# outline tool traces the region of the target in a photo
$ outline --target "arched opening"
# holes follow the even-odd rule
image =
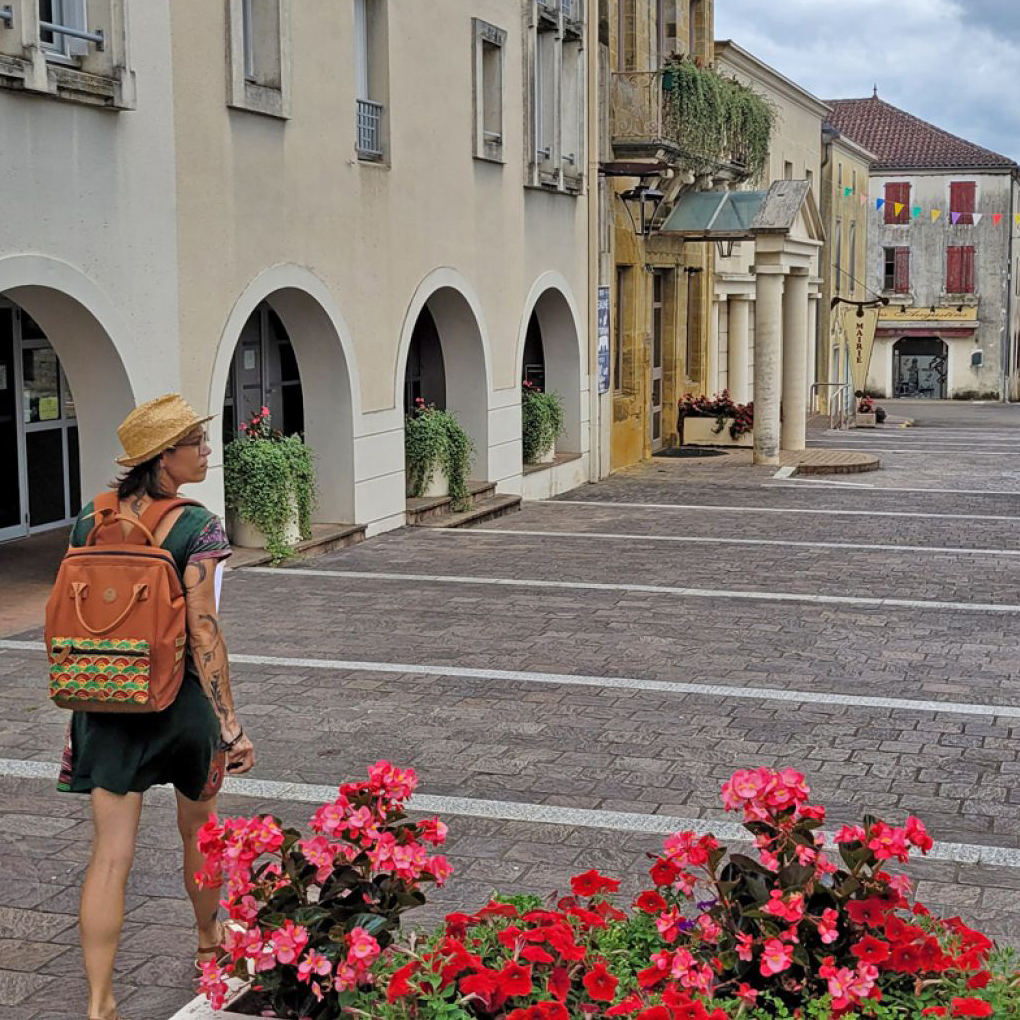
[[[557,442],[557,451],[577,454],[582,452],[582,385],[579,335],[571,308],[562,292],[551,287],[540,295],[528,319],[521,355],[521,383],[528,382],[545,390],[559,395],[564,413],[564,433]]]
[[[301,434],[315,454],[318,502],[312,521],[329,524],[355,522],[354,449],[354,388],[336,313],[323,306],[329,295],[319,282],[294,267],[279,267],[254,283],[239,303],[225,332],[213,378],[211,407],[223,411],[223,442],[234,438],[241,424],[265,405],[270,410],[272,425],[287,435]],[[272,274],[282,280],[306,283],[323,291],[317,297],[301,286],[283,286],[272,290]]]
[[[89,310],[67,294],[42,286],[19,286],[0,294],[0,463],[3,467],[3,480],[0,484],[0,541],[67,527],[96,492],[101,491],[117,469],[113,459],[120,452],[115,428],[135,404],[128,376],[111,338]]]
[[[404,370],[403,403],[405,413],[410,413],[418,398],[454,413],[474,443],[475,450],[471,478],[484,482],[488,474],[488,374],[481,332],[472,307],[464,296],[453,287],[443,286],[432,293],[417,315],[411,333]]]
[[[947,344],[938,337],[902,338],[893,347],[893,394],[897,397],[945,399],[947,394]]]

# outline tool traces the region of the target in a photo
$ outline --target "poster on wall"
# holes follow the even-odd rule
[[[599,395],[608,392],[610,387],[610,287],[598,287],[597,314],[598,342],[597,354],[599,379],[598,389]]]
[[[843,327],[848,345],[849,363],[855,392],[863,392],[866,388],[879,314],[879,308],[859,308],[853,305],[844,305],[842,309]]]

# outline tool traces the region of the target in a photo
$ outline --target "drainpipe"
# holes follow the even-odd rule
[[[1010,211],[1008,223],[1008,232],[1009,242],[1007,246],[1008,267],[1006,275],[1006,298],[1004,340],[1001,352],[1002,398],[1003,403],[1011,403],[1009,395],[1009,375],[1008,370],[1013,342],[1012,332],[1016,282],[1015,277],[1016,272],[1014,246],[1014,236],[1016,228],[1015,210],[1015,196],[1017,180],[1017,173],[1010,174]]]

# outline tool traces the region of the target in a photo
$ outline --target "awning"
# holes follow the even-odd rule
[[[692,191],[683,194],[663,225],[660,232],[681,234],[696,239],[719,240],[744,240],[753,238],[752,226],[765,204],[768,195],[767,191],[743,191],[721,192]]]

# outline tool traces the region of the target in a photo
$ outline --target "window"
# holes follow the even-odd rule
[[[843,172],[843,164],[839,161],[837,171],[837,185],[839,193],[839,197],[842,197],[844,175]]]
[[[233,107],[284,119],[288,115],[289,73],[289,50],[288,17],[290,0],[229,0],[229,64],[230,84],[227,103]]]
[[[632,71],[637,69],[637,21],[636,0],[618,0],[618,71]]]
[[[948,246],[947,251],[947,265],[946,288],[947,293],[954,294],[975,293],[975,248],[971,246]]]
[[[856,257],[856,222],[851,222],[849,226],[849,268],[847,274],[848,289],[852,295],[856,291],[856,272],[857,268]]]
[[[534,141],[536,161],[540,164],[548,164],[552,162],[555,119],[556,78],[555,71],[555,36],[550,32],[541,30],[536,37],[535,135]]]
[[[910,247],[887,247],[883,249],[884,258],[883,285],[885,290],[901,294],[909,293],[910,285]]]
[[[852,189],[854,194],[858,193],[857,192],[857,170],[853,168],[852,173]]]
[[[356,150],[359,159],[378,162],[384,159],[386,152],[386,102],[388,95],[388,34],[386,0],[354,0],[354,17]]]
[[[47,24],[73,29],[80,32],[88,32],[87,16],[85,0],[39,0],[40,41],[48,56],[57,56],[69,59],[88,56],[90,41],[58,32],[53,28],[43,27]]]
[[[561,152],[562,172],[565,179],[578,179],[583,173],[584,82],[582,49],[580,43],[575,41],[565,41],[562,45],[561,92]]]
[[[618,267],[616,273],[615,314],[614,319],[613,342],[613,387],[615,392],[622,393],[623,389],[623,362],[624,332],[626,320],[626,310],[625,297],[629,274],[628,267]]]
[[[973,214],[976,210],[976,181],[955,181],[950,183],[950,212],[960,214],[956,222],[960,225],[974,225]]]
[[[833,247],[833,253],[834,263],[833,267],[835,279],[835,293],[839,296],[842,292],[842,279],[843,275],[842,260],[842,220],[838,219],[835,227]]]
[[[693,55],[700,55],[701,43],[705,26],[701,23],[705,20],[702,0],[690,0],[689,7],[688,39],[689,53]]]
[[[910,198],[911,186],[909,182],[900,183],[886,183],[885,190],[884,220],[886,224],[908,224],[910,220]]]
[[[475,134],[474,157],[503,162],[503,133],[504,47],[506,40],[506,32],[475,17],[472,21],[473,29],[473,47]]]
[[[791,181],[794,179],[794,164],[790,161],[784,161],[784,180]]]

